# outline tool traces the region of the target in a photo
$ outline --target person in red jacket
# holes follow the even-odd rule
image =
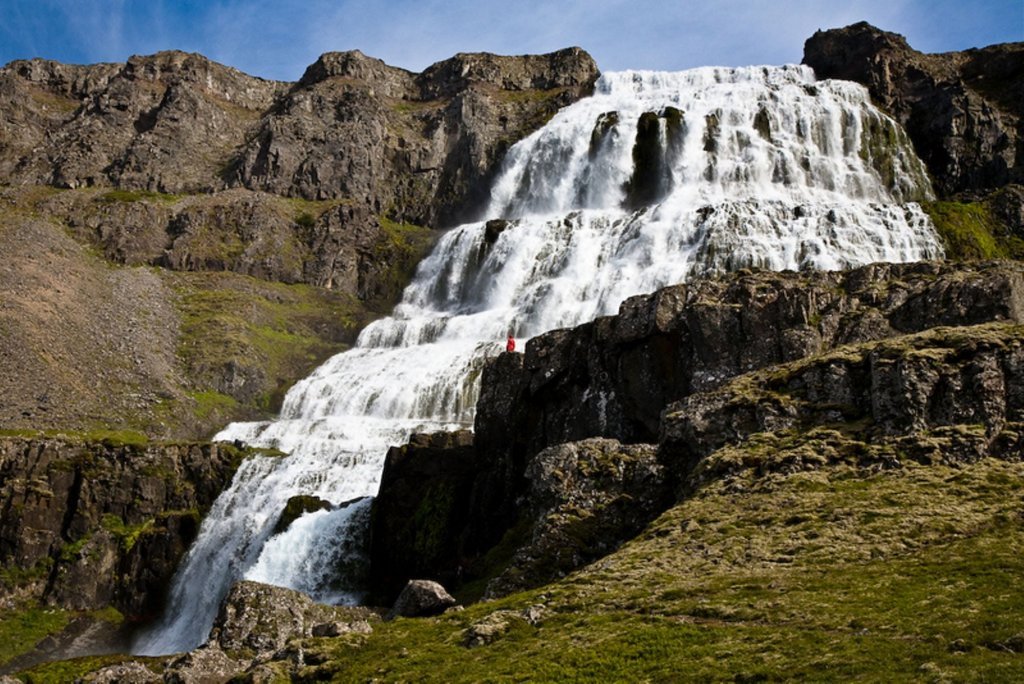
[[[507,339],[506,352],[515,352],[515,342],[514,337],[510,334]]]

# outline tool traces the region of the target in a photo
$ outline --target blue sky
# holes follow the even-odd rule
[[[680,69],[704,65],[778,64],[801,61],[803,41],[817,29],[843,26],[861,20],[906,36],[914,48],[931,53],[1024,39],[1024,0],[678,0],[666,2],[647,0],[301,0],[0,0],[0,63],[38,56],[72,63],[123,62],[128,56],[175,48],[199,53],[254,75],[285,80],[298,80],[305,67],[325,51],[355,49],[416,72],[459,51],[487,51],[508,54],[545,52],[575,44],[589,50],[603,70],[640,69]]]

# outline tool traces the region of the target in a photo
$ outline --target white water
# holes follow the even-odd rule
[[[537,334],[615,312],[623,298],[703,274],[742,267],[838,269],[876,261],[912,261],[942,255],[929,219],[908,198],[930,196],[922,165],[906,146],[877,163],[893,181],[887,188],[871,161],[869,134],[906,138],[870,104],[864,88],[848,82],[815,82],[809,68],[701,69],[678,73],[627,72],[603,75],[594,96],[562,110],[544,128],[512,148],[495,183],[487,217],[516,219],[491,246],[485,243],[483,223],[466,224],[447,233],[423,264],[392,315],[365,328],[355,348],[331,359],[288,392],[279,421],[230,425],[216,438],[278,448],[291,454],[285,458],[253,458],[245,463],[203,523],[200,535],[177,574],[164,620],[137,641],[137,653],[158,654],[190,649],[205,641],[222,598],[232,583],[243,577],[298,589],[324,601],[354,601],[358,590],[339,582],[333,567],[342,560],[335,550],[353,535],[348,518],[364,519],[365,502],[337,511],[307,515],[268,542],[274,524],[290,496],[309,493],[335,503],[376,493],[387,446],[404,443],[411,431],[449,429],[472,424],[480,368],[487,357],[498,354],[510,329],[521,342]],[[622,209],[632,169],[637,120],[643,112],[662,113],[667,105],[683,111],[683,123],[674,138],[665,117],[658,122],[663,164],[655,173],[662,188],[656,202],[635,212]],[[594,133],[598,120],[615,111],[620,121],[603,136]]]

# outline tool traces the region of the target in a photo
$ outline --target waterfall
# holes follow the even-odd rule
[[[481,370],[487,358],[501,352],[508,332],[523,340],[543,332],[615,312],[623,298],[700,275],[751,266],[773,269],[840,269],[877,261],[910,261],[942,256],[930,221],[913,200],[931,197],[927,176],[899,126],[871,105],[865,88],[849,82],[816,81],[809,67],[787,67],[705,68],[676,73],[627,72],[603,74],[593,95],[560,111],[542,128],[510,149],[493,186],[486,218],[503,220],[465,224],[446,233],[423,263],[391,316],[367,326],[353,349],[332,358],[288,392],[278,421],[229,425],[216,438],[281,449],[288,457],[254,457],[245,462],[205,519],[198,538],[175,577],[165,618],[136,641],[137,653],[159,654],[191,649],[206,640],[220,601],[235,580],[250,578],[299,589],[322,601],[358,601],[358,586],[347,586],[335,570],[347,545],[355,550],[369,500],[303,517],[275,536],[273,527],[290,496],[309,494],[336,504],[376,493],[387,446],[404,443],[411,432],[471,426]]]

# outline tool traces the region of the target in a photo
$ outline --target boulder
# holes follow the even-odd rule
[[[397,617],[425,617],[437,615],[456,605],[456,601],[439,583],[428,580],[410,580],[399,595],[388,615],[388,620]]]
[[[305,594],[288,589],[243,580],[235,584],[222,604],[211,633],[210,641],[225,651],[234,652],[242,650],[257,654],[271,653],[282,649],[290,639],[313,636],[314,627],[320,631],[335,630],[340,634],[349,631],[365,633],[369,630],[371,622],[380,618],[368,609],[317,604]],[[325,629],[325,624],[334,625]]]

